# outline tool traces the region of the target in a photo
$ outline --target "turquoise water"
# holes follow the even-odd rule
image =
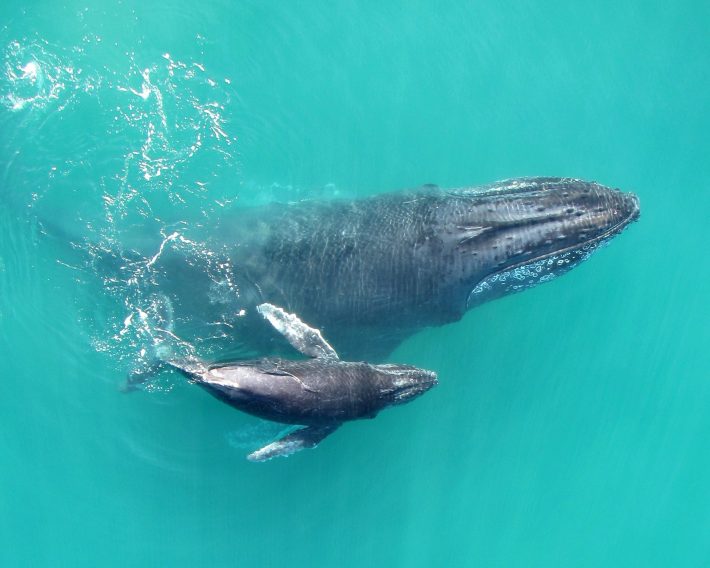
[[[476,3],[395,2],[216,2],[206,6],[180,0],[167,3],[4,2],[0,9],[0,351],[3,369],[0,384],[0,562],[4,566],[234,565],[239,566],[701,566],[710,564],[710,412],[707,233],[710,209],[709,12],[708,2]],[[119,390],[146,341],[146,328],[125,319],[139,308],[158,319],[161,307],[135,281],[111,279],[87,260],[141,224],[159,230],[177,223],[206,230],[222,209],[303,197],[361,196],[433,182],[443,186],[474,185],[522,175],[562,175],[590,179],[639,194],[642,218],[604,250],[559,280],[478,308],[454,325],[424,330],[401,345],[390,359],[436,369],[440,386],[410,405],[385,412],[375,420],[348,424],[315,450],[259,465],[244,460],[247,451],[276,433],[272,427],[221,404],[193,385],[168,377],[149,391],[123,395]],[[196,245],[186,245],[207,264],[210,256]]]

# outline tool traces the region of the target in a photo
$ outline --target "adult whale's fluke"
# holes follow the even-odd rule
[[[138,252],[150,263],[151,281],[171,305],[177,333],[185,337],[223,336],[214,345],[216,353],[239,343],[255,353],[265,354],[284,341],[272,330],[267,333],[255,306],[267,302],[282,306],[325,332],[345,358],[381,360],[405,338],[424,327],[442,325],[460,319],[466,311],[482,303],[545,282],[570,270],[640,216],[637,196],[590,182],[567,178],[523,178],[472,188],[441,189],[434,186],[354,200],[334,199],[236,209],[209,226],[206,247],[225,256],[229,273],[214,275],[172,245],[180,241],[179,230],[169,236],[174,240]]]
[[[343,362],[319,332],[302,322],[298,317],[270,304],[262,304],[256,308],[288,341],[292,346],[312,359],[295,361],[273,357],[215,365],[209,365],[193,355],[180,358],[165,357],[164,363],[184,374],[220,400],[242,411],[269,420],[302,427],[248,455],[249,461],[263,461],[279,456],[286,456],[306,448],[312,448],[347,421],[374,417],[385,407],[406,403],[422,394],[437,384],[436,373],[407,365],[388,364],[374,365],[363,362]],[[134,383],[149,379],[149,375],[134,378]]]

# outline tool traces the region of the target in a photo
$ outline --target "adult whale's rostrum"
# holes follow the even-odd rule
[[[570,270],[640,216],[637,196],[591,182],[567,178],[520,178],[472,188],[444,189],[432,186],[355,200],[306,201],[242,209],[223,219],[212,230],[215,248],[226,251],[232,268],[228,286],[213,279],[200,283],[200,275],[181,259],[165,254],[165,292],[177,309],[220,324],[242,342],[258,342],[262,325],[255,322],[255,305],[267,302],[279,305],[325,331],[346,358],[377,360],[387,355],[403,339],[422,328],[456,321],[473,306],[551,279]]]

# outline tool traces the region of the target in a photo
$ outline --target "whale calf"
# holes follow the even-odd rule
[[[347,359],[383,360],[403,339],[423,328],[457,321],[469,310],[485,302],[546,282],[572,269],[640,216],[637,196],[574,178],[518,178],[485,186],[444,189],[433,186],[353,200],[306,201],[238,209],[209,225],[208,247],[223,254],[227,273],[211,274],[180,251],[160,246],[161,256],[143,252],[153,266],[155,284],[171,304],[181,335],[211,334],[225,338],[214,352],[239,344],[258,354],[270,353],[282,340],[272,331],[266,332],[254,307],[265,302],[282,306],[325,332]]]
[[[262,304],[256,308],[292,346],[311,359],[291,360],[273,357],[227,363],[211,366],[194,356],[176,359],[166,359],[165,363],[181,372],[220,400],[244,412],[269,420],[303,427],[250,454],[247,458],[252,461],[263,461],[279,456],[286,456],[306,448],[312,448],[346,421],[375,417],[383,408],[408,402],[422,394],[437,384],[436,373],[407,365],[389,364],[372,365],[364,362],[348,362],[340,360],[336,352],[317,330],[306,325],[298,317],[270,304]]]

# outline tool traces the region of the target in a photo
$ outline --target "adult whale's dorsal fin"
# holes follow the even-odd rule
[[[336,430],[341,424],[337,424],[318,426],[308,426],[295,431],[253,452],[247,456],[247,460],[257,462],[266,461],[275,457],[285,457],[304,449],[308,449],[316,447],[322,440]]]
[[[331,345],[323,338],[319,330],[310,327],[299,319],[296,315],[288,313],[281,308],[268,303],[264,303],[257,306],[257,310],[267,319],[278,332],[282,334],[293,347],[305,355],[316,358],[322,358],[339,359],[338,355]]]

